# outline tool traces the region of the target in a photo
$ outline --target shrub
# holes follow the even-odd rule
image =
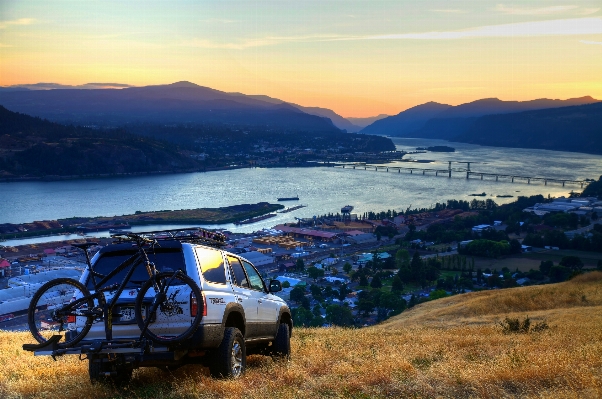
[[[518,318],[511,318],[507,317],[502,321],[497,323],[502,329],[502,333],[507,334],[515,333],[519,333],[526,334],[530,332],[540,332],[549,329],[549,325],[548,325],[546,320],[544,320],[533,325],[532,325],[530,320],[528,316],[522,321]]]

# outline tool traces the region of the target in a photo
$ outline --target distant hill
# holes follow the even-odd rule
[[[255,99],[272,104],[288,104],[308,114],[323,117],[330,119],[337,128],[346,130],[349,132],[359,132],[362,128],[359,126],[354,124],[347,119],[341,116],[330,109],[318,107],[306,107],[294,103],[286,102],[282,100],[264,95],[247,95],[240,93],[228,93],[240,97],[246,97]]]
[[[198,169],[199,165],[189,157],[182,155],[174,145],[146,137],[134,136],[122,130],[96,130],[71,126],[66,126],[14,112],[0,106],[0,178],[23,177],[102,175],[154,172],[180,172]]]
[[[484,145],[510,147],[533,148],[602,154],[602,103],[557,108],[508,114],[488,115],[475,119],[469,127],[464,132],[453,139],[455,141]]]
[[[368,134],[397,136],[400,137],[417,137],[412,134],[423,127],[426,122],[440,114],[451,107],[450,105],[442,104],[434,102],[429,102],[408,109],[396,115],[387,117],[376,121],[370,125],[361,130],[361,133]]]
[[[308,114],[289,104],[268,102],[248,96],[227,93],[187,82],[178,82],[173,84],[141,87],[129,87],[121,89],[69,89],[2,91],[0,102],[8,109],[55,121],[84,125],[117,126],[139,122],[169,124],[204,123],[260,126],[297,131],[330,132],[339,132],[328,118]]]
[[[422,128],[415,132],[415,137],[443,139],[449,139],[462,134],[469,129],[478,117],[487,115],[516,113],[525,111],[554,108],[595,103],[599,101],[589,96],[585,97],[563,100],[540,99],[520,102],[518,101],[503,101],[496,98],[484,99],[452,107],[442,112],[432,119],[427,122]]]
[[[360,132],[370,134],[376,134],[406,137],[450,139],[464,133],[480,117],[486,115],[514,113],[533,110],[554,108],[595,103],[599,101],[589,96],[564,100],[539,99],[528,101],[503,101],[496,98],[483,99],[456,106],[445,106],[441,104],[430,102],[407,110],[395,116],[380,120],[365,128]]]
[[[360,127],[363,128],[375,122],[375,121],[383,119],[388,117],[391,115],[383,114],[378,114],[380,115],[369,117],[347,117],[346,119],[348,120],[355,125]]]

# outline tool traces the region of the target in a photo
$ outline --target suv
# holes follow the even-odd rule
[[[158,367],[169,371],[186,364],[202,364],[209,367],[212,377],[236,378],[246,370],[246,354],[265,354],[280,358],[288,358],[290,354],[290,338],[293,326],[291,313],[285,301],[272,294],[281,290],[281,283],[275,279],[266,285],[255,267],[247,260],[237,255],[211,247],[169,239],[160,241],[160,245],[148,253],[149,260],[154,263],[159,271],[182,270],[197,283],[201,290],[203,308],[198,310],[194,301],[180,303],[184,313],[204,312],[198,328],[192,336],[184,341],[169,347],[155,346],[144,352],[133,349],[104,349],[96,353],[88,353],[90,378],[93,383],[100,382],[127,383],[130,379],[133,370],[140,367]],[[137,268],[130,280],[130,286],[121,295],[117,303],[112,322],[113,339],[135,339],[141,335],[134,313],[134,305],[139,287],[148,277],[144,268]],[[91,259],[96,273],[107,274],[136,252],[131,243],[116,243],[103,248]],[[96,321],[82,342],[90,344],[105,339],[104,323]],[[79,281],[91,289],[91,273],[87,268]],[[124,278],[125,269],[106,284],[118,282]],[[111,300],[111,293],[106,292],[107,301]]]

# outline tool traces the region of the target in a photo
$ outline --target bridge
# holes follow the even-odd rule
[[[413,167],[389,166],[362,163],[346,164],[336,164],[335,167],[352,169],[380,171],[401,173],[403,171],[406,173],[414,174],[414,172],[424,175],[437,176],[441,175],[450,178],[452,177],[452,173],[461,174],[467,179],[476,178],[499,181],[501,179],[512,182],[525,182],[529,185],[532,182],[542,182],[546,185],[550,183],[562,184],[563,188],[567,184],[571,184],[580,185],[581,189],[588,182],[584,180],[562,179],[532,176],[506,174],[498,173],[491,173],[472,171],[470,168],[470,162],[461,162],[468,164],[467,168],[451,168],[451,161],[448,161],[450,166],[446,169],[424,168]]]

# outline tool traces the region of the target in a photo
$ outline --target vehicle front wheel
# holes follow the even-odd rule
[[[290,334],[289,325],[285,323],[280,323],[277,334],[272,346],[272,356],[275,358],[286,359],[290,359]]]
[[[210,368],[211,376],[218,378],[238,378],[245,372],[246,366],[246,349],[243,335],[240,330],[234,327],[227,327],[224,332],[224,336],[220,345],[214,353],[214,357]]]

